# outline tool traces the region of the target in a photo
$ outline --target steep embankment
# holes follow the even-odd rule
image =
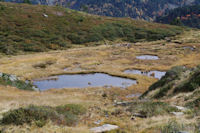
[[[21,51],[27,51],[38,52],[45,51],[51,49],[61,49],[69,47],[73,44],[87,44],[93,42],[105,41],[106,40],[113,41],[119,39],[124,41],[135,42],[143,40],[147,40],[150,41],[154,40],[163,39],[169,36],[173,36],[182,32],[182,28],[173,26],[151,23],[143,21],[137,21],[127,18],[114,18],[95,16],[60,7],[37,6],[22,4],[0,3],[0,24],[0,53],[13,54]]]

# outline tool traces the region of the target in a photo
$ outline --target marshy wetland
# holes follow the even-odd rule
[[[98,126],[95,121],[100,121],[100,125],[107,124],[112,124],[120,126],[120,131],[124,131],[128,133],[151,133],[159,131],[160,126],[168,122],[168,120],[176,118],[177,122],[193,123],[195,119],[188,119],[185,117],[176,117],[164,111],[159,115],[150,116],[146,119],[142,118],[136,118],[132,119],[131,111],[132,104],[128,107],[113,105],[116,103],[123,103],[123,100],[127,102],[137,98],[149,88],[149,86],[156,82],[161,76],[148,76],[138,73],[125,73],[126,70],[143,70],[148,72],[153,71],[164,72],[175,66],[180,66],[193,67],[200,64],[200,52],[199,40],[195,36],[200,35],[200,31],[189,31],[173,39],[180,40],[183,44],[177,44],[172,41],[168,43],[164,40],[149,42],[145,42],[131,43],[129,48],[123,46],[116,46],[115,43],[127,43],[125,42],[113,42],[108,45],[102,45],[94,47],[78,47],[65,50],[58,50],[34,54],[29,54],[13,56],[8,56],[2,55],[0,62],[0,71],[5,73],[17,75],[20,79],[25,81],[28,80],[33,82],[37,79],[44,79],[45,83],[52,88],[45,91],[30,91],[20,90],[14,87],[6,86],[0,86],[0,115],[5,112],[11,109],[16,109],[22,107],[26,107],[30,105],[35,105],[44,107],[49,106],[57,108],[57,106],[68,104],[80,104],[88,109],[80,118],[79,122],[75,127],[65,126],[59,126],[55,125],[50,121],[41,128],[34,125],[25,124],[20,127],[15,125],[0,125],[0,129],[6,132],[27,132],[31,130],[33,132],[62,132],[66,131],[70,133],[78,133],[76,132],[86,133],[90,132],[90,128]],[[146,60],[138,59],[136,58],[141,55],[156,55],[160,58],[156,60]],[[60,80],[61,82],[68,81],[65,76],[68,75],[70,80],[70,86],[61,86],[62,89],[53,89],[57,83],[61,85]],[[144,103],[148,107],[152,105],[163,109],[169,105],[158,103]],[[116,86],[122,84],[124,80],[128,80],[131,79],[131,80],[124,90]],[[185,46],[195,46],[195,51],[188,51],[181,48]],[[45,80],[47,78],[52,76],[57,80]],[[82,85],[78,84],[82,79],[86,80]],[[140,104],[135,103],[134,109],[140,106]],[[61,75],[62,78],[55,78],[56,75]],[[112,87],[106,87],[103,85],[112,85]],[[100,86],[96,81],[101,81]],[[176,111],[174,108],[170,107],[171,110]],[[36,85],[40,86],[38,81]],[[40,87],[45,89],[47,87]],[[80,79],[74,76],[78,76]],[[86,78],[83,76],[89,76]],[[168,102],[173,102],[173,100]]]

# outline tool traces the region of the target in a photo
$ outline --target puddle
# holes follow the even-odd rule
[[[136,80],[129,79],[125,78],[117,77],[106,74],[100,73],[95,73],[93,74],[83,74],[65,75],[58,75],[56,81],[55,79],[51,80],[51,78],[47,78],[49,79],[47,80],[34,81],[33,84],[37,86],[40,90],[47,90],[53,88],[79,88],[94,87],[109,86],[113,86],[123,88],[125,88],[134,84],[136,84]]]
[[[136,56],[137,59],[144,60],[158,60],[160,58],[158,56],[150,55],[143,55],[139,56]]]
[[[157,70],[153,71],[149,71],[145,72],[147,71],[137,70],[126,70],[124,71],[125,73],[134,74],[143,75],[156,78],[159,79],[161,79],[166,73],[167,72],[159,71],[155,71]]]
[[[193,51],[196,49],[190,46],[186,46],[182,48],[185,50],[188,50],[186,49]]]

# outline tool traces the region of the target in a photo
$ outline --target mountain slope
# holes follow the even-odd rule
[[[190,109],[189,113],[188,114],[190,117],[199,117],[200,115],[200,65],[197,66],[193,68],[187,68],[183,66],[180,66],[174,67],[166,73],[166,75],[161,79],[149,87],[149,90],[146,91],[141,97],[142,98],[155,99],[160,99],[170,101],[174,104],[181,104],[181,105],[186,107],[185,110]],[[185,111],[184,113],[187,114]]]
[[[171,97],[181,93],[195,92],[195,90],[198,90],[200,86],[200,66],[198,66],[194,68],[187,68],[183,66],[176,66],[178,67],[174,67],[166,73],[167,74],[158,81],[149,87],[149,90],[144,93],[142,97],[157,98],[157,99],[167,97]]]
[[[125,18],[114,18],[94,16],[79,12],[64,8],[56,7],[40,6],[36,6],[24,4],[0,3],[0,16],[1,14],[0,23],[0,52],[7,54],[13,54],[22,51],[31,51],[36,52],[45,51],[49,49],[61,49],[65,48],[70,47],[71,44],[85,44],[93,42],[105,41],[106,40],[113,41],[117,39],[120,39],[124,41],[135,42],[143,40],[147,40],[150,41],[154,40],[163,39],[166,37],[173,36],[182,32],[182,28],[168,25],[150,23],[143,21],[136,21],[131,19]]]
[[[85,11],[94,14],[102,15],[106,16],[123,17],[128,17],[140,19],[151,20],[155,19],[156,16],[158,16],[162,15],[165,11],[186,5],[191,5],[200,4],[200,0],[25,0],[26,2],[29,1],[34,4],[55,5],[60,5],[64,7],[68,7],[72,9]],[[7,2],[16,2],[21,3],[25,1],[23,0],[4,0]]]
[[[181,25],[188,26],[196,28],[200,28],[200,5],[194,5],[196,6],[191,6],[181,7],[173,10],[167,13],[166,14],[166,15],[158,17],[156,20],[156,22],[158,22],[168,24]]]

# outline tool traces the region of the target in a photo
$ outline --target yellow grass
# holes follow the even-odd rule
[[[164,116],[154,117],[150,119],[138,119],[134,121],[130,120],[130,114],[124,112],[121,117],[116,117],[112,116],[107,119],[102,112],[107,111],[111,112],[117,108],[113,106],[113,101],[132,100],[132,98],[126,98],[127,94],[132,94],[137,92],[142,93],[153,83],[158,80],[154,78],[139,75],[125,74],[123,71],[127,69],[131,69],[156,70],[165,71],[174,66],[181,65],[192,67],[200,64],[200,48],[198,40],[199,40],[195,35],[199,35],[200,31],[190,31],[174,39],[180,40],[184,43],[180,44],[169,42],[163,41],[147,42],[143,42],[132,44],[130,50],[126,47],[113,44],[113,45],[106,46],[75,48],[62,51],[54,51],[24,55],[12,56],[3,56],[0,60],[0,72],[18,75],[23,80],[31,80],[59,74],[80,73],[102,72],[112,75],[135,79],[138,81],[138,85],[133,85],[124,90],[115,87],[108,89],[103,87],[79,89],[69,89],[71,88],[64,89],[50,90],[42,92],[34,92],[18,90],[18,89],[7,86],[0,86],[0,115],[8,110],[27,106],[31,104],[38,105],[43,105],[56,106],[71,103],[82,104],[88,108],[88,112],[76,127],[66,127],[56,126],[49,122],[44,128],[38,128],[32,124],[32,126],[24,125],[22,127],[16,126],[4,126],[7,132],[15,131],[16,133],[24,131],[25,132],[39,132],[44,133],[48,132],[50,133],[54,131],[64,133],[85,133],[89,132],[89,128],[96,126],[93,122],[101,119],[102,123],[113,123],[118,125],[126,131],[132,133],[136,132],[145,133],[149,128],[148,132],[154,132],[157,126],[167,122],[167,120],[173,116]],[[160,59],[155,61],[141,60],[136,59],[136,55],[142,55],[144,54],[158,55]],[[54,63],[43,68],[36,68],[35,65],[50,62]],[[184,50],[182,47],[184,46],[192,46],[196,48],[196,51]],[[176,118],[180,121],[182,120],[186,121],[185,118]],[[104,93],[108,94],[106,98],[102,97]],[[0,129],[4,128],[0,125]]]

